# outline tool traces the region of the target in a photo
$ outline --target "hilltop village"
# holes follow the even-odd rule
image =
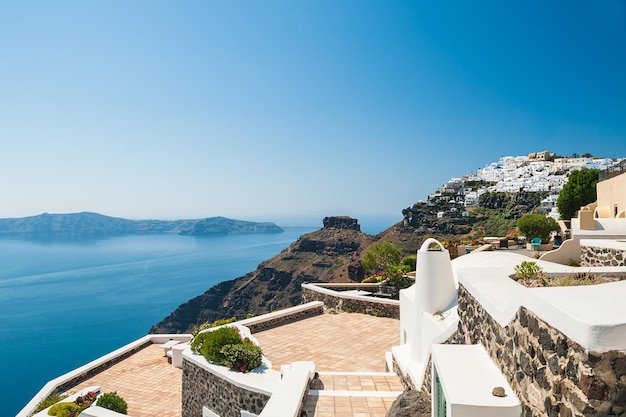
[[[558,157],[548,151],[544,151],[522,156],[511,156],[501,157],[497,162],[493,162],[480,169],[476,172],[459,178],[452,178],[434,193],[429,195],[427,201],[428,205],[444,202],[461,205],[466,208],[476,207],[479,203],[480,197],[488,193],[502,193],[515,194],[525,192],[532,192],[546,194],[545,198],[540,201],[542,211],[558,220],[559,216],[556,207],[556,201],[560,192],[567,181],[569,173],[573,170],[584,168],[606,170],[619,163],[622,159],[597,158],[587,154],[587,156]],[[439,212],[438,217],[446,216],[444,212]],[[462,211],[462,215],[467,216],[468,211]],[[451,211],[457,211],[456,207],[451,207]]]

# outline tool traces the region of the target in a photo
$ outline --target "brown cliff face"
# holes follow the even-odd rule
[[[278,309],[298,305],[301,301],[301,284],[305,282],[360,282],[364,277],[364,272],[360,264],[361,256],[378,238],[360,232],[357,220],[347,217],[326,217],[324,221],[324,228],[302,236],[295,242],[275,257],[260,264],[257,270],[236,279],[219,283],[200,296],[196,297],[181,305],[170,315],[151,329],[151,333],[181,333],[188,332],[200,323],[236,316],[240,320],[249,314],[259,315]]]

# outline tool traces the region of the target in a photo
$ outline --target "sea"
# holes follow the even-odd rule
[[[0,415],[13,416],[50,380],[146,335],[152,326],[171,313],[177,306],[204,292],[217,283],[239,277],[256,269],[259,263],[275,256],[304,234],[314,231],[320,227],[284,227],[285,233],[197,237],[170,235],[131,236],[84,240],[50,240],[0,239]],[[369,223],[360,222],[365,233],[376,234],[392,224],[373,221]]]

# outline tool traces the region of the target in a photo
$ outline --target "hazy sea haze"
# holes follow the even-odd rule
[[[283,233],[224,236],[196,238],[171,235],[115,237],[96,240],[46,241],[0,238],[0,405],[1,415],[14,416],[46,382],[147,334],[151,326],[172,312],[177,306],[222,281],[236,278],[256,269],[259,263],[276,255],[300,236],[320,228],[288,228]],[[375,234],[388,227],[390,223],[366,222],[362,226],[364,232]]]

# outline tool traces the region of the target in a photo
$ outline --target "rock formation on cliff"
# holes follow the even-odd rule
[[[364,271],[360,264],[361,254],[378,239],[361,232],[358,221],[349,217],[326,217],[324,221],[324,227],[317,231],[304,235],[274,258],[261,263],[255,271],[233,280],[225,281],[216,285],[203,294],[188,301],[180,306],[170,315],[151,329],[151,333],[178,333],[187,332],[200,323],[234,316],[240,319],[250,314],[256,315],[299,304],[301,300],[301,284],[305,282],[360,282],[364,277]]]

